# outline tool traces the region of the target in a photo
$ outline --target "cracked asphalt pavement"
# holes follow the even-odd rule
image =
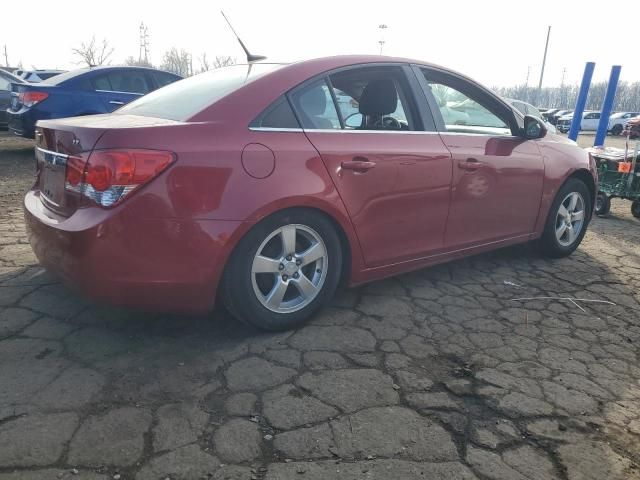
[[[340,292],[333,305],[297,331],[269,335],[239,324],[222,311],[206,317],[154,315],[93,304],[79,297],[38,266],[26,240],[20,201],[32,178],[33,163],[31,150],[0,150],[0,480],[101,479],[228,479],[232,480],[543,479],[640,479],[640,223],[631,217],[628,202],[614,201],[610,218],[595,219],[580,249],[569,258],[552,261],[540,258],[526,246],[507,249]],[[586,300],[520,299],[533,297],[557,297]]]

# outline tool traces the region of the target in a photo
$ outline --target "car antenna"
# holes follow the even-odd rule
[[[249,63],[257,62],[263,60],[267,58],[266,56],[256,55],[251,54],[247,48],[238,35],[228,19],[222,10],[221,11],[222,15],[240,44],[246,55],[247,61]]]

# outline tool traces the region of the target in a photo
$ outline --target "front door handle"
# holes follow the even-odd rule
[[[369,161],[366,157],[354,157],[354,159],[350,161],[343,161],[341,164],[342,169],[349,170],[353,170],[357,172],[365,172],[375,167],[377,163]]]
[[[112,100],[108,102],[111,104],[116,105],[124,105],[124,102],[120,101]]]
[[[469,158],[464,161],[459,161],[458,164],[458,168],[465,170],[473,171],[478,169],[482,167],[483,163],[474,158]]]

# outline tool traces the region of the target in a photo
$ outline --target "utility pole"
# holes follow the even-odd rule
[[[382,55],[383,48],[386,42],[385,43],[384,36],[384,31],[389,27],[385,24],[381,24],[377,27],[380,29],[381,33],[381,38],[378,42],[380,46],[380,49],[379,54]]]
[[[548,30],[546,40],[543,58],[540,77],[539,82],[538,89],[538,93],[541,90],[546,62],[548,48],[550,36],[551,26],[548,26]]]
[[[525,87],[528,87],[528,84],[530,76],[531,66],[528,66],[527,68],[527,72],[525,84]]]
[[[140,32],[139,49],[139,61],[140,63],[144,62],[145,64],[149,64],[149,53],[148,28],[142,21],[139,28]]]
[[[4,46],[4,47],[5,66],[8,67],[9,67],[8,56],[6,43]]]

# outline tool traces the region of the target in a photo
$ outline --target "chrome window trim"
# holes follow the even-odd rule
[[[303,131],[311,133],[331,133],[348,134],[352,133],[357,134],[389,134],[412,135],[436,135],[440,132],[432,131],[423,131],[387,130],[371,130],[329,129],[307,129]]]
[[[106,93],[115,93],[122,94],[135,95],[142,96],[146,95],[143,93],[129,92],[119,91],[105,90],[99,89],[94,90],[97,92]],[[148,93],[152,92],[151,91],[147,92]]]
[[[41,153],[43,162],[54,165],[65,166],[69,157],[69,155],[51,151],[44,149],[40,147],[36,147],[36,151]]]
[[[250,132],[251,131],[255,131],[274,132],[303,132],[303,128],[289,128],[267,127],[249,127]]]

